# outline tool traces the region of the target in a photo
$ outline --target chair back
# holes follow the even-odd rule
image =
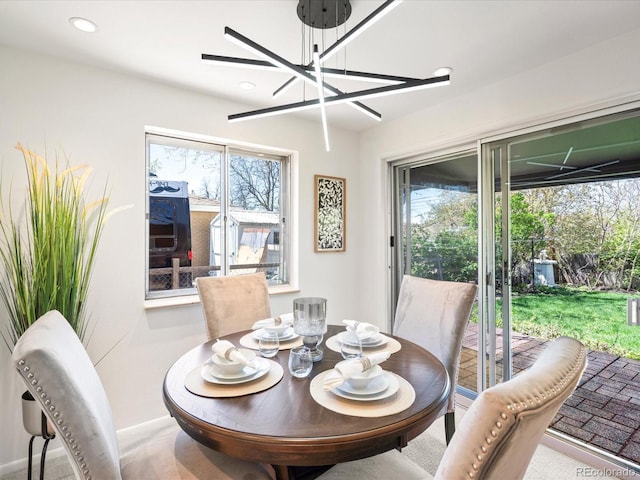
[[[509,381],[490,388],[480,394],[465,414],[442,459],[435,476],[435,480],[459,480],[472,478],[476,480],[507,478],[511,480],[518,480],[523,478],[529,463],[545,431],[563,403],[574,391],[588,362],[586,350],[580,342],[568,337],[560,337],[549,344],[530,368]]]
[[[111,411],[106,394],[96,371],[80,340],[65,318],[57,311],[50,311],[33,323],[18,340],[12,354],[13,360],[29,391],[39,403],[43,411],[51,422],[69,457],[77,479],[104,479],[121,480],[118,444]]]
[[[204,314],[209,340],[238,331],[249,329],[256,321],[271,317],[271,313],[268,290],[265,274],[261,272],[251,274],[217,277],[197,277],[196,284]]]
[[[447,411],[453,412],[455,404],[455,386],[457,382],[459,361],[463,338],[472,307],[475,301],[477,288],[476,284],[434,280],[405,275],[402,281],[395,316],[393,334],[411,340],[434,354],[444,365],[449,375],[452,386],[447,405]]]

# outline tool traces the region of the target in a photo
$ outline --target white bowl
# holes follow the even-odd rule
[[[351,386],[356,389],[366,389],[372,380],[378,377],[383,373],[383,369],[378,365],[376,365],[359,374],[350,377],[348,381]]]
[[[269,326],[263,327],[263,330],[271,332],[276,332],[280,338],[282,336],[284,332],[292,326],[291,324],[286,324],[282,324],[277,326]]]
[[[211,360],[219,372],[226,375],[232,375],[237,374],[241,372],[245,365],[242,363],[233,360],[229,360],[216,354],[211,357]],[[252,350],[248,349],[238,349],[248,361],[252,360],[256,357],[256,353]]]

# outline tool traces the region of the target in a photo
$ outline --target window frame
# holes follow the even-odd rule
[[[244,153],[258,157],[262,156],[280,161],[280,187],[279,238],[281,249],[279,270],[283,279],[282,283],[274,284],[270,282],[269,293],[291,292],[297,290],[297,235],[294,230],[297,220],[297,210],[294,195],[297,195],[297,152],[287,149],[247,143],[192,133],[147,126],[145,130],[145,264],[145,308],[151,308],[174,305],[198,303],[199,299],[195,287],[150,291],[150,259],[149,255],[150,239],[150,195],[149,190],[150,170],[150,144],[157,144],[199,149],[198,148],[215,151],[221,149],[221,190],[220,213],[229,213],[229,172],[228,168],[231,154],[240,154]],[[224,222],[225,246],[229,240],[229,224],[225,215]],[[195,211],[190,206],[190,212]]]

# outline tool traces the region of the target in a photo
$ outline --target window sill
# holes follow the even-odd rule
[[[199,296],[197,294],[175,296],[173,297],[168,297],[145,300],[144,305],[145,310],[183,306],[199,304],[200,302]],[[270,295],[278,295],[282,294],[295,293],[300,291],[299,288],[288,285],[283,285],[279,286],[270,286],[268,289]]]
[[[268,289],[269,295],[275,295],[292,293],[296,293],[300,291],[298,287],[290,285],[281,285],[277,286],[269,286]]]
[[[193,305],[201,303],[199,297],[197,293],[190,295],[183,295],[177,296],[152,299],[145,300],[144,305],[145,310],[180,306]]]

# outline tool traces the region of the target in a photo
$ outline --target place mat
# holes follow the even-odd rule
[[[241,396],[256,393],[267,389],[275,385],[282,379],[284,372],[282,367],[275,361],[265,359],[270,365],[269,372],[261,378],[244,383],[234,384],[215,384],[205,381],[202,377],[201,372],[202,366],[199,366],[190,372],[185,379],[185,386],[190,392],[200,396],[215,398],[221,398]]]
[[[401,348],[401,344],[396,340],[390,337],[383,335],[387,340],[386,344],[376,347],[363,347],[363,354],[372,353],[376,353],[384,351],[388,351],[392,354],[398,352]],[[339,353],[341,352],[340,343],[337,338],[338,334],[337,334],[325,340],[325,344],[329,349]]]
[[[385,399],[367,402],[363,401],[345,399],[323,389],[324,378],[333,370],[331,369],[318,374],[311,382],[310,387],[310,392],[315,401],[324,407],[328,409],[341,414],[359,417],[381,417],[398,413],[403,411],[411,406],[415,400],[415,391],[409,382],[393,372],[388,372],[395,376],[399,383],[399,389],[397,393]]]
[[[246,348],[255,350],[259,350],[258,340],[253,336],[253,332],[250,332],[242,337],[240,340],[240,344]],[[298,336],[289,340],[280,341],[280,345],[279,350],[287,350],[298,346],[302,346],[302,337]]]

